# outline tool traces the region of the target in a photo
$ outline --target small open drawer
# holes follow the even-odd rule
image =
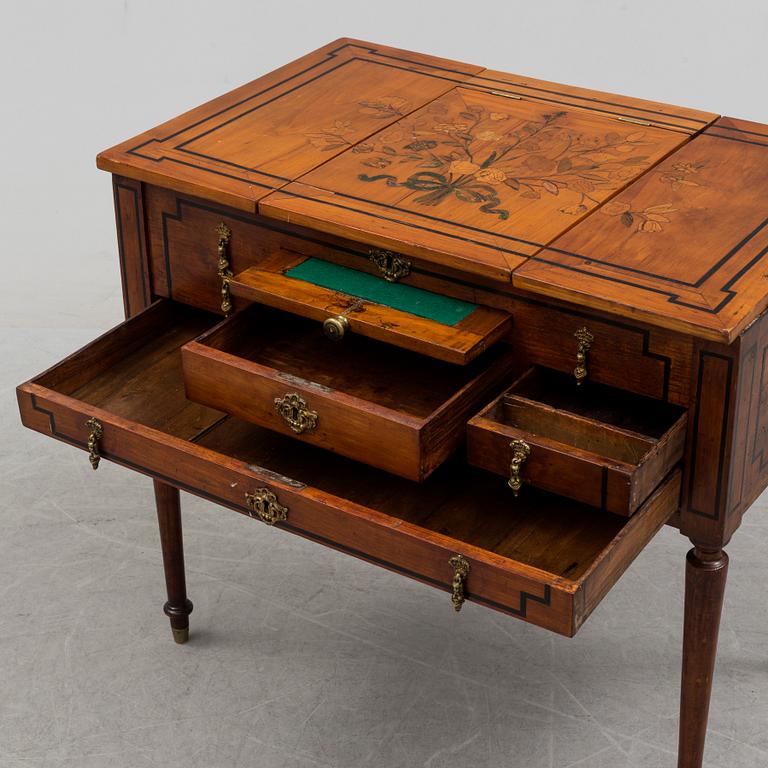
[[[504,311],[463,301],[398,282],[390,282],[383,277],[315,258],[276,254],[257,266],[251,267],[231,278],[229,282],[231,294],[242,298],[295,313],[324,325],[325,331],[338,337],[359,334],[452,363],[466,364],[501,338],[511,326],[511,315]],[[389,254],[390,261],[398,257]]]
[[[527,484],[555,492],[620,515],[631,516],[683,456],[687,416],[683,408],[592,382],[577,387],[571,375],[545,368],[535,367],[528,370],[509,390],[468,423],[468,456],[470,463],[510,478],[510,495],[528,493]]]
[[[487,398],[498,392],[519,366],[506,344],[497,345],[467,366],[456,366],[361,336],[353,336],[341,344],[326,338],[319,324],[293,314],[253,304],[182,348],[185,385],[188,398],[306,442],[415,480],[423,480],[453,452],[464,439],[466,421]]]
[[[641,551],[678,508],[680,473],[675,471],[629,520],[533,488],[512,505],[503,479],[468,466],[455,456],[423,483],[414,483],[190,402],[184,398],[180,347],[216,320],[209,315],[165,302],[156,304],[17,389],[19,406],[24,425],[84,450],[83,465],[110,460],[289,532],[298,534],[445,591],[445,610],[466,598],[562,634],[573,635]],[[88,482],[102,482],[97,473]]]

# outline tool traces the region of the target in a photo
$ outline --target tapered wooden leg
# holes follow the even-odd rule
[[[189,629],[189,615],[194,607],[186,595],[186,587],[179,491],[175,487],[154,479],[154,486],[168,601],[164,605],[164,612],[169,617],[172,631],[175,642],[180,644],[188,641]]]
[[[702,768],[704,749],[720,622],[728,568],[728,555],[721,549],[706,549],[695,546],[687,555],[685,613],[678,768]]]

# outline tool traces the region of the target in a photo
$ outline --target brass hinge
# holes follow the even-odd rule
[[[516,94],[493,90],[489,92],[493,95],[501,96],[507,98],[520,100],[524,97]]]
[[[642,126],[651,126],[651,122],[635,118],[620,116],[615,118],[620,121],[634,124]]]

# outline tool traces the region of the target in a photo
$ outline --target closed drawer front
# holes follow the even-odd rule
[[[327,339],[318,324],[289,313],[255,305],[231,317],[196,340],[185,345],[182,351],[184,378],[188,398],[305,442],[364,462],[414,480],[423,480],[456,449],[464,437],[465,423],[472,414],[512,378],[518,365],[515,356],[501,344],[467,366],[454,366],[363,337],[354,337],[338,342]]]
[[[211,318],[159,303],[17,390],[24,425],[89,451],[96,465],[100,458],[112,460],[284,529],[337,548],[446,591],[446,610],[468,598],[563,634],[573,635],[615,581],[677,508],[680,474],[674,474],[655,491],[633,518],[627,520],[536,490],[519,506],[510,506],[503,480],[453,460],[423,484],[414,484],[187,401],[183,393],[180,347],[198,334]]]
[[[691,338],[660,329],[653,329],[614,318],[557,308],[534,301],[519,300],[514,304],[514,344],[525,352],[531,364],[552,368],[569,374],[575,379],[576,368],[582,368],[583,380],[603,383],[657,399],[688,406],[690,398],[691,361],[693,352]],[[581,362],[578,357],[580,350],[584,356]]]
[[[619,515],[632,515],[683,456],[687,415],[679,407],[590,382],[577,386],[568,375],[545,368],[533,368],[468,424],[468,455],[470,463],[509,477],[510,495],[524,496],[532,486],[559,493]]]

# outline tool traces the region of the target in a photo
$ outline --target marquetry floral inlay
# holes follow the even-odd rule
[[[670,203],[649,206],[641,210],[633,210],[631,203],[615,200],[605,204],[599,211],[605,215],[620,217],[621,223],[628,228],[635,227],[637,231],[646,232],[657,232],[662,231],[663,225],[671,221],[668,215],[674,213],[677,209]]]
[[[418,193],[413,199],[418,205],[435,206],[450,199],[477,206],[479,211],[504,219],[508,218],[513,198],[536,200],[547,196],[560,197],[559,212],[573,216],[580,215],[599,202],[605,192],[619,188],[628,180],[638,175],[638,166],[648,165],[648,157],[642,150],[648,143],[642,130],[611,130],[601,134],[585,134],[568,125],[568,113],[554,111],[533,119],[524,119],[475,104],[463,104],[458,112],[438,101],[429,106],[417,119],[394,125],[369,141],[354,147],[353,152],[361,154],[359,180],[412,190]]]
[[[600,212],[605,215],[619,218],[622,224],[628,228],[634,228],[639,232],[653,233],[663,231],[663,225],[671,223],[669,216],[678,210],[672,202],[667,202],[648,206],[642,209],[634,209],[632,203],[619,200],[612,200],[601,207]],[[658,180],[662,183],[670,186],[674,192],[684,192],[686,188],[707,186],[702,182],[691,178],[705,167],[706,163],[688,163],[682,162],[674,164],[670,169],[659,169],[658,174]]]
[[[353,139],[356,130],[352,125],[351,121],[336,120],[332,125],[318,131],[305,134],[307,139],[318,151],[336,151],[351,146],[355,143]],[[410,103],[406,100],[399,97],[385,97],[377,100],[367,100],[358,103],[358,113],[370,119],[381,120],[387,119],[394,120],[406,114],[410,108]]]
[[[696,163],[680,162],[673,165],[671,170],[666,170],[660,173],[660,181],[669,184],[673,190],[678,191],[685,187],[693,187],[706,186],[700,182],[690,177],[697,174],[706,166],[705,162]]]

